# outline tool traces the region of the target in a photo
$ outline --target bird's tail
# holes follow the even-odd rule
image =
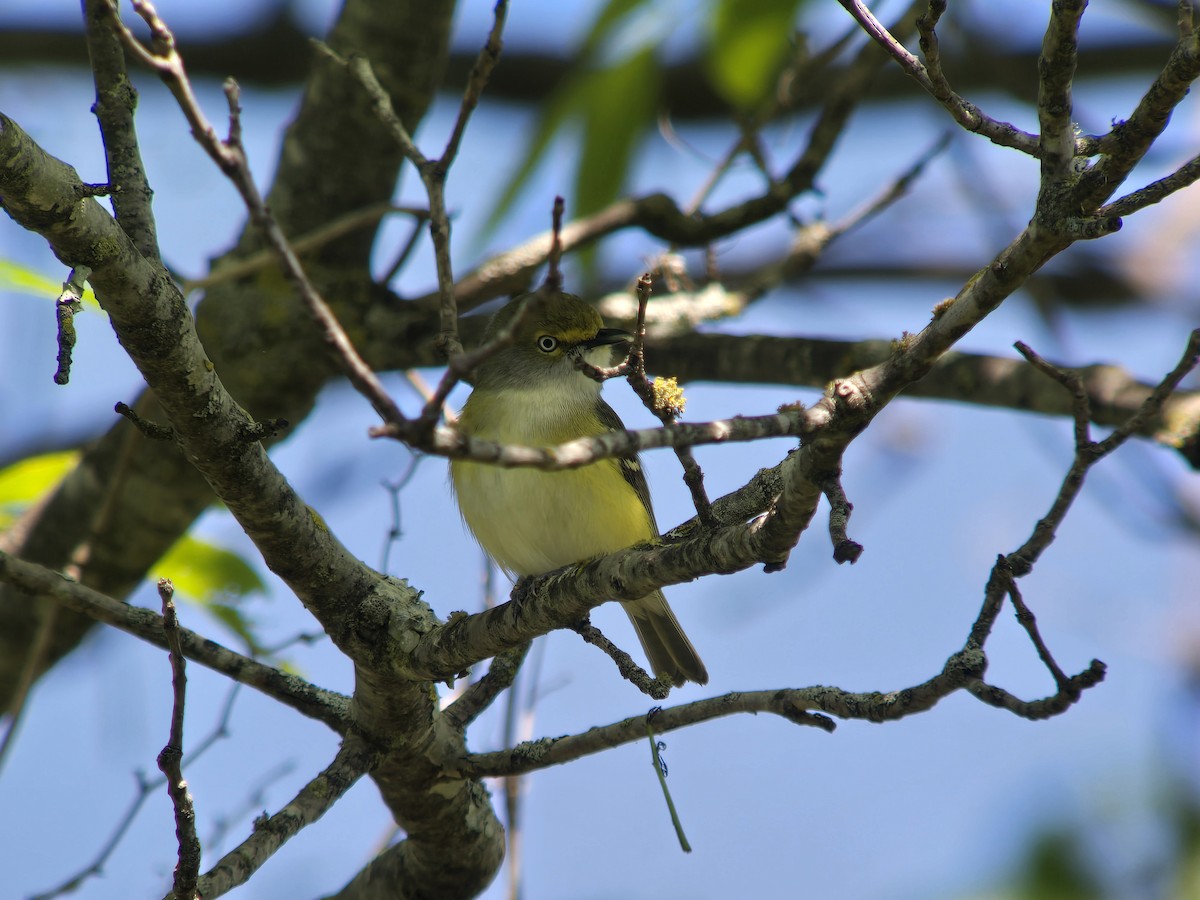
[[[669,678],[677,687],[687,681],[706,685],[709,674],[660,590],[638,600],[622,603],[632,623],[646,655],[656,676]]]

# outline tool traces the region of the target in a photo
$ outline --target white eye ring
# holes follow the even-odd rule
[[[552,336],[548,335],[542,335],[537,340],[538,349],[546,353],[554,352],[558,345],[558,340]]]

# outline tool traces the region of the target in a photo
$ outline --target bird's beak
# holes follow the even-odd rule
[[[632,341],[633,335],[621,329],[609,328],[601,328],[593,338],[583,341],[576,345],[583,358],[593,365],[598,366],[607,366],[615,364],[623,357],[618,345],[627,345]]]
[[[632,342],[633,338],[632,334],[622,329],[610,328],[602,328],[597,333],[595,337],[580,344],[587,349]]]

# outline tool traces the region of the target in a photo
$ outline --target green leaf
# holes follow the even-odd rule
[[[583,42],[576,58],[583,64],[590,62],[596,53],[615,28],[631,14],[646,4],[646,0],[610,0],[600,10]]]
[[[170,578],[179,596],[198,605],[240,637],[253,655],[262,655],[263,649],[254,632],[255,622],[236,604],[251,594],[265,594],[266,586],[255,570],[239,554],[185,534],[155,565],[151,578]]]
[[[63,289],[61,282],[57,282],[30,268],[5,260],[0,260],[0,291],[26,294],[52,301],[59,297]],[[83,300],[85,307],[95,310],[101,309],[90,286],[84,293]]]
[[[79,451],[59,451],[26,458],[0,470],[0,530],[7,528],[13,522],[20,511],[37,501],[61,481],[67,472],[78,462]]]
[[[514,202],[540,164],[545,151],[562,126],[569,120],[571,111],[577,104],[577,98],[583,82],[577,75],[567,79],[559,89],[548,99],[525,154],[516,172],[509,178],[504,191],[489,215],[483,228],[484,235],[491,234],[511,209]]]
[[[1015,886],[1014,895],[1025,900],[1090,900],[1101,897],[1104,893],[1083,850],[1083,835],[1071,826],[1058,826],[1036,836]]]
[[[232,632],[242,639],[250,655],[256,657],[265,656],[265,649],[258,640],[257,636],[254,632],[256,623],[240,609],[230,604],[215,602],[203,604],[202,608]]]
[[[577,55],[575,68],[546,102],[524,155],[515,173],[509,178],[504,191],[489,215],[482,230],[484,235],[491,234],[510,211],[515,201],[541,163],[551,141],[573,121],[581,118],[588,121],[596,80],[604,81],[612,70],[628,65],[628,60],[600,69],[591,68],[592,61],[616,27],[641,7],[647,5],[646,0],[609,0],[598,13]],[[582,176],[582,166],[576,177],[577,190]],[[623,167],[617,174],[619,183],[625,174]],[[581,214],[582,209],[572,209],[571,215]],[[580,207],[578,189],[574,204]],[[657,96],[657,70],[655,76],[655,100]]]
[[[185,534],[155,565],[153,577],[166,577],[172,581],[177,591],[186,594],[190,599],[203,603],[242,597],[265,592],[265,585],[254,569],[240,556],[233,552]]]
[[[705,59],[706,67],[716,89],[728,102],[744,111],[750,111],[762,104],[770,95],[779,71],[790,51],[796,11],[801,0],[719,0],[714,6],[710,27],[710,42]]]
[[[581,112],[584,119],[583,148],[576,175],[574,215],[581,216],[594,212],[615,199],[625,182],[630,162],[639,139],[653,119],[658,107],[660,84],[659,70],[654,47],[645,47],[613,67],[594,72],[589,80]]]
[[[156,564],[154,577],[170,577],[176,589],[201,602],[206,602],[215,598],[244,597],[251,594],[265,592],[265,585],[254,569],[240,556],[233,552],[185,534]]]
[[[56,298],[62,291],[61,284],[50,280],[40,273],[34,270],[6,260],[0,260],[0,290],[29,294],[43,297]]]

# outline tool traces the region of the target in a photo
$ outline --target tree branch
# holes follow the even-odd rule
[[[378,762],[379,752],[365,744],[353,734],[344,741],[331,764],[301,789],[295,798],[272,816],[263,816],[255,821],[253,834],[236,848],[228,853],[210,870],[199,879],[199,895],[207,900],[221,896],[245,882],[287,841],[303,828],[316,821],[353,786],[362,775],[371,771]],[[181,900],[175,893],[167,894],[168,900]]]
[[[111,200],[116,218],[143,257],[154,262],[160,262],[155,222],[151,203],[153,194],[142,162],[134,118],[138,93],[129,78],[121,45],[113,21],[119,22],[119,14],[112,10],[109,0],[85,0],[83,8],[88,50],[97,99],[93,110],[99,123],[104,146]]]
[[[443,711],[446,719],[455,729],[463,730],[494,702],[502,693],[511,688],[530,647],[528,642],[494,656],[485,674],[464,689],[461,695]]]
[[[1078,31],[1086,0],[1066,0],[1053,4],[1049,24],[1045,32],[1038,66],[1039,86],[1037,105],[1039,120],[1038,156],[1041,163],[1041,191],[1059,190],[1060,185],[1072,181],[1076,148],[1071,91],[1077,65]]]
[[[223,647],[187,629],[179,629],[180,641],[185,657],[253,688],[310,718],[323,722],[338,733],[345,733],[349,720],[349,697],[317,687],[306,681]],[[29,595],[27,602],[33,603],[32,598],[43,597],[165,649],[170,649],[163,634],[163,617],[153,612],[117,601],[40,566],[26,562],[0,551],[0,582],[14,585]]]
[[[1191,31],[1182,34],[1173,49],[1167,62],[1128,119],[1118,122],[1104,141],[1105,155],[1079,177],[1080,208],[1086,211],[1094,208],[1115,192],[1165,129],[1173,111],[1189,92],[1192,84],[1200,75],[1200,24],[1194,24]]]
[[[1006,693],[982,682],[987,661],[981,648],[967,647],[949,657],[941,672],[923,683],[908,688],[883,692],[851,692],[828,686],[748,692],[738,692],[660,710],[653,715],[654,732],[663,733],[729,715],[762,712],[778,715],[796,724],[813,726],[832,732],[836,724],[818,712],[841,718],[879,723],[898,720],[930,709],[950,694],[962,689],[993,697]],[[446,770],[462,777],[506,776],[526,773],[562,764],[623,744],[645,739],[645,716],[635,716],[604,726],[596,727],[577,735],[533,740],[502,751],[472,754],[464,759],[445,759]],[[1037,711],[1052,716],[1052,703],[1037,700]]]
[[[648,337],[647,349],[655,369],[686,380],[722,383],[761,383],[819,387],[834,379],[880,364],[894,352],[893,342],[881,340],[843,341],[812,338],[688,333],[675,336]],[[941,356],[925,377],[905,389],[904,396],[946,400],[1060,417],[1073,416],[1070,398],[1026,363],[1015,358],[952,351]],[[1094,364],[1071,369],[1080,377],[1088,397],[1091,421],[1097,425],[1114,427],[1127,421],[1154,388],[1117,365]],[[1141,422],[1137,435],[1179,450],[1193,467],[1200,467],[1195,444],[1200,440],[1200,391],[1180,391],[1169,396],[1159,413]]]
[[[890,33],[860,0],[838,0],[862,27],[864,31],[892,57],[906,74],[943,105],[958,124],[968,131],[981,134],[997,145],[1009,147],[1031,155],[1037,154],[1037,137],[1018,129],[1009,123],[993,119],[982,112],[977,106],[951,90],[941,70],[939,49],[934,31],[936,17],[924,17],[917,23],[922,32],[922,47],[932,55],[933,74]]]

